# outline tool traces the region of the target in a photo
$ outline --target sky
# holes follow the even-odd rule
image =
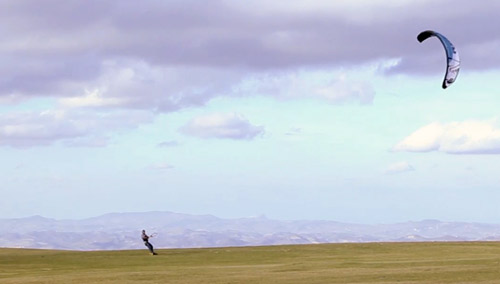
[[[310,219],[372,224],[438,219],[445,221],[500,223],[500,174],[500,98],[498,80],[500,73],[499,1],[432,0],[268,1],[213,0],[209,1],[108,0],[68,1],[11,0],[0,2],[0,218],[17,218],[36,215],[59,219],[81,219],[112,212],[170,211],[193,214],[210,214],[225,218],[260,216],[285,220]],[[461,71],[455,83],[445,90],[441,88],[446,65],[444,50],[437,37],[419,43],[415,36],[428,29],[443,33],[455,46],[461,57]]]

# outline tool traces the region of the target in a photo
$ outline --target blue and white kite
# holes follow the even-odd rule
[[[446,37],[439,33],[431,30],[421,32],[417,37],[418,42],[422,42],[432,36],[437,37],[441,42],[446,52],[447,60],[447,67],[444,80],[443,81],[442,88],[445,89],[451,85],[456,79],[458,75],[460,67],[460,61],[458,53],[453,45]]]

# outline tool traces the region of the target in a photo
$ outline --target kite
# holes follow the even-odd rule
[[[431,30],[427,30],[422,32],[417,36],[417,41],[422,42],[430,37],[434,36],[438,38],[441,42],[445,50],[447,58],[447,66],[445,76],[442,84],[442,88],[445,89],[451,85],[456,79],[458,75],[460,67],[460,62],[459,55],[454,46],[446,37],[439,33]]]

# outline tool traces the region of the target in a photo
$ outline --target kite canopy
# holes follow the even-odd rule
[[[441,42],[445,50],[447,58],[447,67],[445,75],[442,86],[443,89],[445,89],[453,83],[456,79],[458,75],[460,67],[460,61],[458,53],[453,45],[446,37],[439,33],[431,30],[427,30],[422,32],[417,36],[417,41],[422,42],[430,37],[434,36],[438,38]]]

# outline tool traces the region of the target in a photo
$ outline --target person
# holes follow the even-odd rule
[[[149,241],[150,236],[147,235],[145,230],[142,230],[142,236],[141,236],[143,241],[144,241],[145,246],[148,247],[149,250],[152,255],[157,255],[156,251],[155,253],[152,245]]]

